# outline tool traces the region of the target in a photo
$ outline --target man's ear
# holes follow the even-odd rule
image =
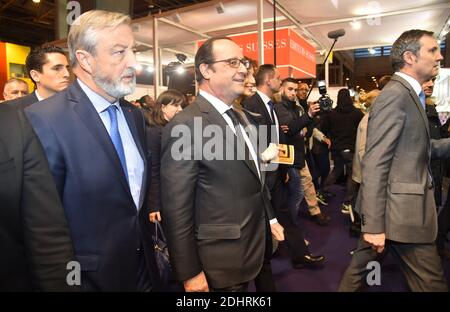
[[[92,68],[91,64],[93,63],[92,56],[90,53],[84,50],[76,50],[75,55],[77,62],[81,68],[85,71],[90,74],[92,74]]]
[[[405,51],[402,56],[405,63],[409,65],[411,65],[417,61],[417,56],[411,51]]]
[[[208,64],[202,63],[201,65],[200,63],[199,69],[202,75],[205,80],[209,80],[211,77],[212,73],[214,73],[214,71]]]
[[[30,76],[32,80],[36,83],[40,82],[40,73],[36,70],[31,70],[29,73]]]

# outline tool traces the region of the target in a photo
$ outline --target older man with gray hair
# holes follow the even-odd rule
[[[77,79],[70,87],[56,95],[26,109],[26,113],[43,145],[58,191],[63,203],[74,246],[75,256],[81,267],[81,288],[85,291],[149,291],[156,288],[158,283],[158,274],[153,274],[155,265],[150,237],[149,220],[144,198],[149,181],[149,165],[150,157],[147,152],[143,117],[141,112],[121,98],[135,91],[135,42],[128,16],[118,13],[95,10],[82,14],[72,25],[68,37],[70,60]]]

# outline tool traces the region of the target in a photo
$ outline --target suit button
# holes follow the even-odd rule
[[[136,251],[139,252],[141,251],[141,248],[137,248]]]

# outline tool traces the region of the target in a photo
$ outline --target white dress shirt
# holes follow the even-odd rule
[[[419,98],[420,99],[419,93],[420,94],[422,92],[422,88],[420,83],[414,78],[410,76],[407,74],[400,72],[395,72],[395,75],[397,75],[401,77],[407,81],[411,86]]]
[[[258,90],[257,89],[257,93],[263,101],[265,105],[266,109],[269,114],[270,117],[271,115],[271,110],[269,105],[268,104],[271,99],[265,94]],[[276,127],[276,136],[277,134],[276,142],[273,142],[271,143],[280,144],[279,143],[280,140],[279,135],[279,124],[277,116],[275,110],[273,110],[273,113],[275,121],[274,120]],[[267,142],[270,143],[271,142]],[[275,106],[275,103],[274,104]]]

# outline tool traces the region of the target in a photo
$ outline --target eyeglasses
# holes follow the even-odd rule
[[[243,64],[246,69],[248,69],[250,68],[250,64],[249,60],[245,59],[246,58],[241,59],[235,58],[232,58],[228,59],[222,60],[210,62],[207,64],[212,64],[220,62],[226,62],[230,67],[235,68],[239,68],[240,64]]]

